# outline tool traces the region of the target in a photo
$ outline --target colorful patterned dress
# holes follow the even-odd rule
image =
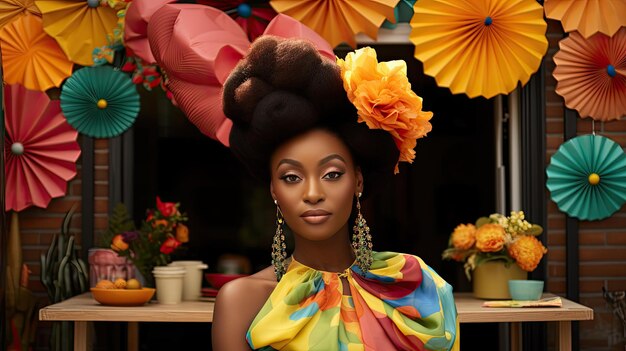
[[[251,348],[255,350],[316,350],[323,351],[384,350],[458,350],[459,344],[457,314],[451,287],[439,275],[416,256],[390,252],[375,252],[372,266],[364,277],[358,266],[354,265],[341,274],[319,271],[304,265],[292,259],[287,271],[251,324],[246,337]],[[349,286],[350,296],[343,295],[343,282],[340,276],[345,277]]]

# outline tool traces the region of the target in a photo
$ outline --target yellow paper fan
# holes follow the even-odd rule
[[[379,29],[386,19],[395,23],[394,9],[400,0],[323,0],[319,1],[297,0],[273,0],[269,3],[276,11],[294,18],[318,33],[334,47],[342,43],[348,43],[352,48],[356,47],[355,35],[361,32],[376,40]]]
[[[471,98],[478,96],[489,98],[499,94],[507,94],[516,88],[519,81],[523,86],[538,68],[549,44],[545,36],[547,25],[543,18],[543,8],[534,0],[419,0],[414,7],[414,15],[411,21],[412,30],[409,38],[415,44],[415,57],[423,62],[425,73],[436,78],[437,85],[449,88],[454,94],[465,93]]]
[[[41,14],[34,2],[34,0],[2,0],[0,3],[0,28],[16,19],[18,17],[24,15],[31,14],[41,16]]]
[[[107,34],[112,32],[118,21],[117,11],[109,6],[101,6],[100,1],[96,0],[35,0],[36,5],[42,11],[44,30],[56,40],[71,61],[84,66],[94,65],[92,53],[95,48],[107,45]]]

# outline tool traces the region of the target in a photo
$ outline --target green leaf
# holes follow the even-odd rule
[[[533,224],[531,228],[527,230],[526,230],[524,234],[535,236],[538,236],[542,234],[543,233],[543,229],[541,226],[534,224]]]
[[[476,267],[486,262],[493,261],[504,261],[507,268],[510,264],[515,262],[507,253],[505,250],[501,250],[501,251],[493,253],[480,253],[476,256],[475,265]]]
[[[476,228],[478,228],[485,224],[491,223],[491,220],[487,217],[481,217],[477,219],[475,223]]]

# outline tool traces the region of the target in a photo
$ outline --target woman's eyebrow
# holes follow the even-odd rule
[[[319,161],[318,165],[320,166],[334,159],[338,159],[344,162],[345,163],[347,163],[344,158],[337,154],[332,154],[328,156]]]
[[[291,159],[282,159],[277,165],[276,169],[282,165],[283,164],[289,164],[293,165],[297,167],[302,167],[302,164],[298,161]]]

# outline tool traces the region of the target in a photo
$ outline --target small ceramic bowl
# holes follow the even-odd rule
[[[155,288],[144,288],[139,289],[114,289],[92,288],[90,289],[93,297],[95,300],[104,305],[115,306],[140,306],[146,304],[152,297],[155,293]]]
[[[247,274],[231,274],[211,273],[205,273],[205,279],[209,282],[212,287],[216,289],[220,289],[223,285],[230,281],[243,277],[247,276]]]
[[[542,296],[544,281],[538,280],[509,280],[508,283],[510,295],[513,300],[522,300],[526,301],[539,300]]]

